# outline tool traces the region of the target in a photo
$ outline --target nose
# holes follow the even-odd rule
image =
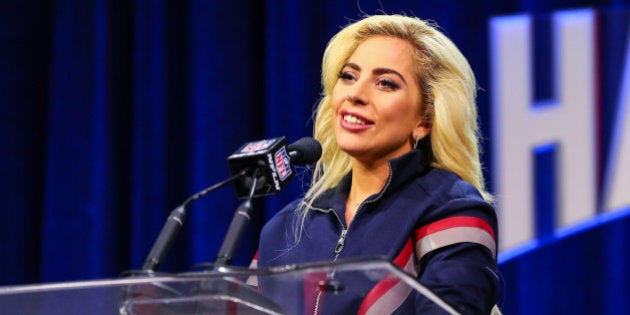
[[[354,105],[365,105],[366,103],[363,99],[358,97],[355,95],[348,94],[347,99],[347,101],[353,104]]]
[[[368,94],[366,90],[365,84],[360,81],[356,81],[348,90],[347,101],[355,105],[364,105],[368,103]]]

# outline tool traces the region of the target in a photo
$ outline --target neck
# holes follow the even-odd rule
[[[354,162],[352,170],[352,182],[349,197],[364,197],[361,199],[364,199],[371,195],[380,191],[384,186],[389,176],[389,166],[387,163],[374,167]]]
[[[368,197],[381,191],[386,183],[389,176],[389,166],[387,163],[376,166],[369,166],[356,161],[353,161],[351,186],[346,205],[346,218],[347,224],[350,224],[360,204]]]

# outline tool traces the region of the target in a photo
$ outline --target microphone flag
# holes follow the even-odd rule
[[[256,176],[257,182],[253,197],[265,196],[275,194],[281,190],[294,178],[295,174],[288,151],[287,152],[286,142],[284,137],[277,137],[279,138],[265,139],[246,143],[227,158],[228,167],[231,174],[234,175],[246,170],[246,174],[234,182],[237,198],[242,199],[249,197],[250,192],[253,181],[253,177]]]

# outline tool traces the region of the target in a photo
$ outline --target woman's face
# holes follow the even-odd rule
[[[421,138],[428,134],[429,129],[423,126],[420,115],[421,95],[414,71],[415,67],[412,57],[413,47],[406,41],[398,38],[382,36],[374,36],[360,44],[340,71],[339,78],[332,92],[332,106],[334,118],[334,131],[339,148],[353,157],[364,162],[386,161],[412,150],[412,136],[418,134]]]

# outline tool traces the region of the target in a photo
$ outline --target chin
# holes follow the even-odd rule
[[[356,142],[355,144],[341,143],[338,142],[337,144],[339,149],[344,152],[352,156],[358,154],[363,151],[363,150],[356,145]]]

